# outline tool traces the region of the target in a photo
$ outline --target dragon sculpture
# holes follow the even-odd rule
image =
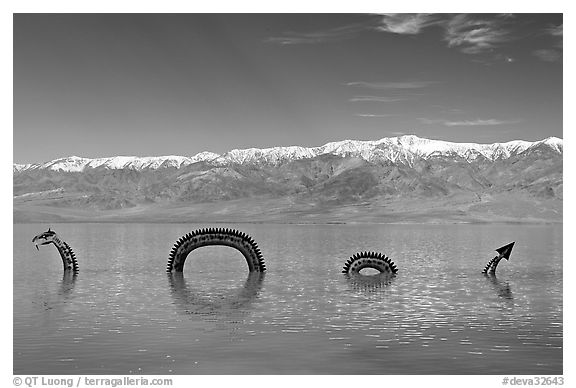
[[[229,246],[238,250],[245,257],[250,272],[264,272],[266,269],[261,252],[254,240],[246,234],[233,229],[210,228],[196,230],[181,237],[174,245],[170,253],[166,270],[170,272],[182,272],[187,257],[191,251],[204,246],[215,245]],[[341,271],[346,274],[359,274],[363,268],[372,268],[377,270],[381,273],[395,275],[398,271],[396,266],[385,254],[365,251],[357,253],[349,258]],[[46,232],[37,235],[31,240],[39,251],[38,245],[54,244],[60,255],[63,263],[64,271],[70,271],[76,274],[79,269],[76,257],[71,247],[49,228]],[[489,261],[482,272],[488,275],[495,275],[498,264],[503,259],[509,260],[510,255],[515,242],[510,243],[497,249],[498,255]]]
[[[487,275],[495,275],[496,270],[499,263],[503,258],[509,260],[510,255],[515,242],[512,242],[508,244],[497,249],[496,250],[499,254],[489,261],[486,266],[482,272]]]
[[[348,259],[343,268],[342,273],[349,274],[358,274],[364,268],[372,268],[387,274],[396,274],[398,270],[396,266],[387,256],[380,253],[372,252],[359,252]]]
[[[32,242],[35,243],[37,250],[39,250],[38,246],[43,245],[54,244],[58,251],[62,259],[63,264],[65,272],[72,271],[75,275],[78,271],[78,264],[74,253],[69,245],[64,241],[53,231],[49,227],[48,231],[42,233],[36,236],[32,240]]]
[[[182,272],[187,257],[190,252],[200,247],[212,245],[220,245],[229,246],[240,251],[247,261],[249,272],[263,272],[266,270],[261,252],[257,245],[252,238],[243,233],[233,229],[213,228],[207,229],[199,229],[183,236],[175,243],[170,253],[167,265],[166,272]]]

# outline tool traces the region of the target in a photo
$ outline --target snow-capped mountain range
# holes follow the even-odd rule
[[[13,164],[13,172],[17,173],[30,170],[48,170],[70,172],[81,172],[88,168],[123,169],[141,170],[166,168],[170,167],[179,168],[202,161],[217,166],[223,166],[233,164],[261,164],[276,165],[287,161],[312,158],[327,154],[361,158],[369,162],[386,160],[411,166],[415,159],[427,159],[440,156],[463,158],[470,162],[481,156],[490,160],[505,159],[544,144],[559,153],[563,153],[563,140],[555,137],[550,137],[540,141],[532,142],[520,140],[491,144],[459,143],[421,138],[414,135],[384,138],[374,141],[348,140],[328,143],[318,147],[304,147],[296,146],[265,148],[234,149],[222,155],[210,152],[201,152],[191,157],[185,156],[157,156],[153,157],[119,156],[93,159],[74,156],[58,159],[38,164]]]
[[[76,172],[84,171],[85,168],[96,168],[101,167],[109,169],[132,169],[136,170],[153,169],[157,169],[161,167],[180,167],[201,161],[212,160],[219,157],[217,153],[203,152],[191,157],[169,155],[169,156],[144,157],[130,156],[119,156],[93,159],[74,156],[57,159],[40,164],[14,164],[13,168],[13,172],[18,172],[37,169],[46,169],[55,171]]]

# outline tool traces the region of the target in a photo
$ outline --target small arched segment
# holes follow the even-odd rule
[[[265,272],[264,260],[260,250],[252,238],[243,233],[233,229],[213,228],[196,230],[181,237],[174,245],[170,253],[167,266],[167,272],[182,272],[186,259],[190,252],[200,247],[213,245],[224,246],[229,246],[238,250],[245,258],[248,264],[249,272]]]
[[[348,259],[343,268],[343,273],[350,274],[358,274],[363,268],[372,268],[377,270],[382,273],[396,274],[398,270],[395,264],[386,256],[380,253],[372,252],[359,252]]]

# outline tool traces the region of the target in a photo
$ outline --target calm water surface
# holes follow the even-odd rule
[[[214,225],[152,224],[63,224],[49,225],[74,249],[81,269],[77,278],[64,277],[60,258],[54,246],[41,246],[39,253],[31,242],[33,236],[48,229],[46,224],[14,224],[14,374],[445,374],[563,374],[562,226],[456,225],[215,225],[234,228],[249,234],[260,246],[268,269],[264,277],[249,276],[244,256],[231,247],[204,247],[190,253],[182,276],[166,275],[165,268],[170,249],[179,237],[193,230]],[[394,279],[371,276],[348,278],[340,272],[346,260],[356,252],[370,250],[387,254],[400,269]],[[501,261],[495,278],[483,276],[481,270],[495,254],[494,249],[516,240],[510,261]]]

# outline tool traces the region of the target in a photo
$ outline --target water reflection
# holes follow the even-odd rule
[[[506,300],[513,300],[514,298],[508,281],[500,281],[495,274],[485,274],[485,276],[490,282],[497,294],[499,298]]]
[[[209,286],[201,290],[194,290],[188,285],[182,272],[168,273],[170,289],[173,300],[179,311],[194,320],[193,326],[203,334],[216,333],[219,339],[229,342],[241,342],[245,340],[242,328],[246,325],[247,319],[252,314],[252,304],[260,292],[264,278],[264,274],[259,272],[250,273],[242,286],[230,289],[217,287],[221,284],[217,282],[216,291],[211,291]],[[208,282],[200,282],[205,284]]]
[[[242,286],[228,293],[215,295],[209,292],[191,289],[187,283],[183,272],[168,273],[168,278],[171,292],[174,302],[181,310],[187,314],[201,314],[206,315],[223,314],[247,309],[260,292],[262,285],[265,276],[263,272],[251,272]]]
[[[76,275],[71,271],[64,271],[62,279],[56,284],[54,289],[47,290],[41,294],[37,301],[32,301],[32,304],[41,306],[44,310],[49,311],[53,310],[60,311],[63,307],[63,306],[72,300],[72,295],[76,280]]]
[[[64,273],[60,283],[58,294],[67,297],[71,294],[75,286],[77,275],[74,271],[64,271]]]
[[[360,273],[348,273],[344,275],[348,283],[354,291],[375,292],[379,292],[383,289],[388,286],[392,283],[396,276],[397,275],[389,273],[383,272],[378,274],[372,275],[364,275]]]

